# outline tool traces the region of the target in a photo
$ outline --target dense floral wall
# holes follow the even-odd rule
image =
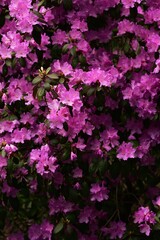
[[[0,190],[0,240],[9,240],[96,240],[119,239],[142,240],[149,239],[158,240],[160,235],[160,60],[159,56],[160,42],[160,0],[72,0],[0,0]]]

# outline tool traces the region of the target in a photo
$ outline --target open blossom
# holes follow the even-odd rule
[[[54,214],[59,212],[63,213],[67,213],[73,210],[74,204],[68,201],[67,202],[63,196],[60,196],[58,199],[52,198],[49,200],[49,206],[50,212],[49,210],[50,215],[54,215]]]
[[[160,23],[160,0],[39,0],[0,0],[0,210],[2,222],[0,220],[0,239],[7,240],[52,240],[72,239],[85,240],[112,239],[140,238],[146,237],[159,240],[158,221],[160,206],[160,189],[159,184],[160,166],[159,162],[160,128],[160,37],[159,33]],[[139,207],[136,198],[149,205]],[[154,212],[149,207],[153,202]],[[137,235],[137,226],[140,231]],[[137,206],[137,211],[132,212]]]
[[[4,148],[5,150],[9,155],[18,150],[18,149],[15,145],[11,144],[6,144],[6,146]]]
[[[152,212],[149,208],[150,207],[140,207],[134,214],[134,223],[138,223],[139,225],[140,231],[141,233],[145,233],[148,237],[150,235],[151,227],[151,225],[155,224],[155,213]]]
[[[129,7],[133,8],[135,3],[137,3],[135,2],[139,3],[143,0],[121,0],[125,8],[131,8]]]
[[[126,224],[124,222],[120,221],[116,222],[117,221],[112,221],[109,226],[110,227],[106,228],[104,227],[102,230],[103,233],[104,231],[104,235],[110,235],[110,239],[122,239],[123,236],[126,230]]]
[[[35,240],[44,239],[51,240],[51,239],[53,228],[54,227],[53,224],[51,224],[48,220],[44,220],[41,225],[37,224],[33,224],[29,229],[28,233],[29,237],[30,240]]]
[[[79,222],[82,223],[86,223],[86,224],[90,222],[90,221],[94,221],[96,218],[96,216],[95,209],[91,207],[87,206],[85,208],[80,211],[79,218]]]
[[[135,212],[134,217],[134,223],[138,223],[147,222],[151,224],[155,223],[155,218],[154,220],[155,214],[148,208],[150,207],[141,207],[138,209],[139,210]]]
[[[38,149],[33,149],[30,154],[30,163],[31,167],[35,162],[36,164],[36,168],[38,173],[42,175],[50,173],[55,173],[55,172],[58,167],[58,165],[56,163],[57,160],[56,157],[52,156],[50,156],[50,150],[48,145],[47,144]]]
[[[75,90],[72,88],[71,87],[68,91],[64,86],[60,86],[58,90],[59,92],[60,101],[64,104],[68,105],[69,106],[73,106],[75,102],[80,100],[79,93],[79,92]]]
[[[145,233],[148,237],[150,235],[151,227],[146,223],[142,224],[139,225],[140,229],[140,232],[143,233]]]
[[[136,151],[133,147],[132,143],[127,143],[123,142],[118,149],[117,159],[118,158],[124,160],[126,160],[130,158],[135,158],[135,153]]]
[[[113,128],[109,128],[108,130],[103,131],[101,135],[101,139],[103,142],[103,147],[107,150],[109,150],[114,147],[118,145],[119,143],[119,137],[117,133],[117,130]]]
[[[94,183],[96,184],[92,184],[91,187],[90,191],[91,195],[91,201],[96,201],[100,202],[104,200],[108,200],[109,196],[108,195],[109,191],[102,183],[102,187],[99,183]]]
[[[15,198],[17,196],[18,190],[14,187],[9,186],[6,181],[3,183],[2,192],[4,193],[8,196]]]

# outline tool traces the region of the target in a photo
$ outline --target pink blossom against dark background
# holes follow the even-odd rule
[[[140,0],[41,0],[1,0],[0,5],[0,189],[0,240],[70,240],[84,240],[131,239],[135,240],[148,239],[159,240],[160,230],[160,129],[160,33],[160,1]]]

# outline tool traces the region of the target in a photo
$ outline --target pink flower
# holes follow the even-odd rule
[[[50,215],[54,215],[54,214],[59,212],[66,213],[74,210],[73,209],[74,204],[68,201],[67,202],[63,196],[61,196],[57,199],[54,198],[50,199],[49,204],[49,209],[50,209],[49,213]]]
[[[81,211],[79,215],[79,222],[82,223],[86,223],[86,224],[93,220],[95,217],[95,213],[94,209],[88,206],[87,206],[82,210]]]
[[[109,191],[102,183],[102,185],[101,187],[99,183],[94,183],[96,184],[92,184],[91,187],[90,191],[91,195],[91,201],[96,201],[100,202],[104,200],[108,200],[109,196],[108,195]]]
[[[135,3],[137,3],[135,2],[139,3],[143,0],[121,0],[125,8],[131,8],[129,7],[133,8]]]
[[[50,155],[50,149],[48,145],[46,144],[41,147],[41,149],[32,149],[32,150],[30,154],[30,163],[31,167],[35,162],[36,164],[37,174],[38,172],[41,176],[42,175],[50,173],[55,173],[55,172],[58,167],[58,165],[56,163],[57,160],[56,157],[52,156],[48,156]]]
[[[52,37],[52,42],[53,44],[57,44],[64,45],[62,44],[68,41],[66,32],[59,29],[58,29],[54,34]]]
[[[47,220],[43,220],[42,225],[41,223],[40,229],[42,233],[43,239],[51,240],[52,232],[54,227],[53,224],[52,224]]]
[[[155,213],[152,212],[149,208],[150,207],[140,207],[134,214],[134,223],[138,223],[139,225],[140,231],[141,233],[145,233],[148,237],[150,235],[150,231],[151,229],[150,225],[155,224]]]
[[[17,196],[18,190],[14,187],[9,186],[6,181],[3,183],[2,192],[5,193],[9,198],[9,196],[13,198],[15,198]]]
[[[31,240],[35,240],[44,239],[51,240],[51,239],[53,228],[54,227],[53,224],[51,224],[48,220],[44,220],[41,225],[35,224],[34,224],[30,227],[28,232],[29,238]]]
[[[144,222],[145,219],[144,219],[147,214],[149,214],[149,210],[150,212],[149,207],[141,207],[138,209],[139,210],[135,212],[134,217],[134,223],[140,223]]]
[[[60,63],[60,62],[58,59],[53,65],[53,71],[56,71],[62,73],[66,76],[72,73],[72,66],[66,62],[64,63]]]
[[[5,150],[9,155],[14,152],[18,150],[18,149],[15,145],[11,144],[6,144],[6,146],[4,148]]]
[[[123,236],[126,230],[126,224],[124,222],[120,221],[116,222],[117,221],[113,221],[109,224],[111,225],[107,228],[102,228],[102,230],[106,236],[107,235],[109,234],[110,235],[110,239],[117,239],[117,238],[121,239]]]
[[[31,131],[25,128],[21,128],[19,131],[19,129],[15,129],[13,133],[11,134],[12,142],[13,143],[24,143],[25,140],[30,140],[31,138]]]
[[[7,165],[7,159],[3,157],[0,155],[0,168],[6,167]]]
[[[135,158],[135,153],[136,151],[133,147],[132,143],[128,142],[130,143],[123,142],[118,149],[117,159],[118,158],[124,160],[126,160],[130,158]]]
[[[150,234],[151,229],[150,226],[148,224],[144,223],[144,224],[139,225],[140,229],[140,232],[143,233],[145,233],[148,237]]]
[[[64,86],[59,86],[59,90],[58,88],[60,100],[63,104],[65,104],[69,106],[73,106],[76,101],[80,100],[79,93],[79,92],[75,90],[72,88],[71,87],[68,91]]]

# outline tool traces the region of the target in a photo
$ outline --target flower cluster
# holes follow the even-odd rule
[[[135,212],[134,217],[134,223],[138,223],[139,225],[140,231],[141,233],[145,233],[148,237],[150,234],[150,229],[151,231],[150,225],[154,224],[155,222],[155,214],[148,208],[150,207],[141,207]]]
[[[0,239],[15,240],[29,239],[33,240],[70,239],[74,240],[133,239],[139,240],[147,236],[151,239],[159,239],[160,223],[159,207],[160,203],[160,184],[159,180],[160,172],[160,80],[160,16],[160,0],[49,0],[0,0],[0,7],[0,184]]]

